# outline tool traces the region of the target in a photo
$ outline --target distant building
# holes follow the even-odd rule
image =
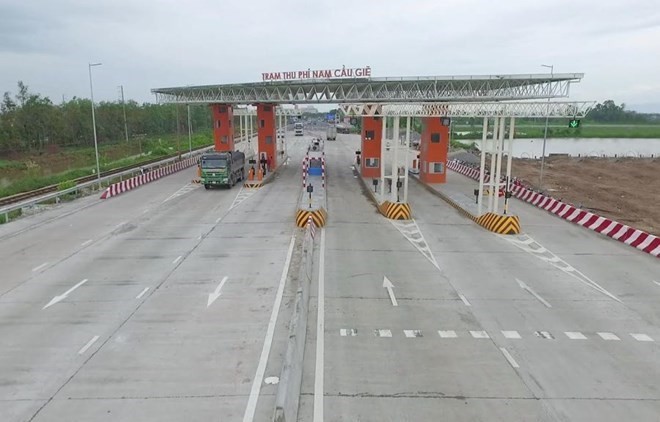
[[[306,106],[299,106],[298,109],[301,113],[318,114],[319,112],[317,108],[313,106],[309,105],[304,105]]]

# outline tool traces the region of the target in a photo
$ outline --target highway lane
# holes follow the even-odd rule
[[[2,264],[24,278],[17,282],[3,278],[3,295],[0,301],[0,336],[8,341],[0,351],[3,380],[0,386],[0,412],[5,420],[180,420],[243,420],[249,398],[256,391],[253,411],[258,421],[271,414],[276,386],[258,384],[261,390],[252,388],[259,366],[265,376],[278,375],[285,344],[291,292],[281,290],[294,230],[292,220],[300,188],[298,168],[284,166],[276,181],[253,193],[236,188],[228,190],[183,189],[195,171],[182,172],[9,238],[2,245],[7,248]],[[60,262],[31,274],[36,254],[52,253],[48,258]],[[272,350],[268,343],[269,359],[262,352],[272,316],[277,316],[277,325],[273,325]],[[293,161],[301,161],[303,144],[290,147]],[[278,316],[272,312],[279,293],[285,296]],[[79,250],[79,246],[87,237],[95,240]],[[11,253],[16,248],[30,253]]]
[[[363,196],[348,167],[358,140],[340,136],[337,144],[327,143],[330,221],[326,232],[324,390],[325,420],[436,420],[441,417],[453,420],[596,420],[651,420],[659,414],[658,325],[646,316],[644,309],[621,294],[622,303],[605,294],[593,284],[615,291],[615,281],[583,269],[582,276],[563,271],[504,239],[480,228],[412,181],[410,200],[418,226],[393,224],[381,218]],[[308,341],[300,421],[312,419],[315,332]],[[381,283],[384,274],[392,280],[399,306],[394,307]],[[429,248],[415,248],[403,233],[422,233]],[[627,266],[628,254],[621,255],[615,265],[624,266],[634,279],[646,273]],[[593,251],[609,241],[589,236],[584,247]],[[580,255],[562,257],[574,268],[582,268]],[[600,256],[600,266],[612,264],[613,256]],[[636,294],[646,293],[646,285],[640,284]],[[649,260],[643,267],[653,269],[656,264]],[[646,300],[657,304],[656,296]]]
[[[581,272],[632,307],[650,323],[660,327],[660,309],[657,305],[660,300],[660,290],[655,282],[660,272],[660,264],[658,259],[629,246],[579,226],[565,221],[545,211],[519,200],[512,200],[511,212],[519,216],[524,233],[537,243]],[[457,191],[471,192],[475,184],[471,179],[451,171],[448,175],[448,183],[452,184]],[[519,243],[512,242],[520,249],[540,260],[550,255],[535,253]]]

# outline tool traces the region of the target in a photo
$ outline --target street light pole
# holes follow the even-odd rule
[[[539,184],[540,190],[543,191],[543,184],[544,168],[546,147],[548,126],[549,114],[549,108],[550,98],[548,98],[548,103],[546,113],[546,119],[545,123],[544,136],[542,150],[541,164]],[[550,68],[551,74],[551,80],[554,75],[554,65],[547,65],[541,64],[542,67]],[[550,87],[552,82],[550,80]]]
[[[127,121],[124,94],[123,85],[120,85],[121,95],[122,104],[123,108],[123,114],[125,130],[125,138],[128,145],[129,140],[128,133]]]
[[[187,105],[188,121],[188,127],[189,147],[189,151],[191,155],[192,153],[192,134],[191,119],[190,108],[190,104]]]
[[[101,189],[100,170],[99,156],[98,147],[97,133],[95,119],[95,111],[93,91],[92,74],[91,68],[95,66],[99,66],[103,63],[89,63],[88,66],[90,85],[91,100],[92,110],[93,132],[95,149],[96,163],[97,178],[99,185],[99,190]]]

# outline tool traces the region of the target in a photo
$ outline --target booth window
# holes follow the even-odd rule
[[[224,135],[221,139],[221,143],[226,144],[228,143],[228,136]]]
[[[434,163],[429,163],[430,171],[429,170],[430,173],[439,174],[443,174],[444,172],[444,163],[442,162],[432,162]]]
[[[431,142],[434,143],[439,143],[441,138],[439,133],[432,133],[431,136]]]
[[[266,136],[265,139],[265,143],[268,144],[272,144],[273,142],[273,137],[271,136]]]
[[[378,168],[379,166],[379,159],[377,158],[366,158],[365,161],[365,167],[370,168]]]
[[[365,138],[371,140],[373,140],[375,136],[375,134],[374,130],[369,130],[365,131]]]

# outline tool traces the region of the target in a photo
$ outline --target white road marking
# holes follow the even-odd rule
[[[464,295],[460,294],[459,295],[460,298],[466,306],[471,306],[470,302],[467,299]]]
[[[61,295],[56,296],[46,305],[42,308],[42,310],[46,309],[51,306],[59,302],[64,299],[72,292],[83,284],[87,282],[88,280],[89,279],[84,279],[78,283]]]
[[[340,329],[340,335],[343,336],[347,336],[347,334],[348,330],[346,329]]]
[[[182,258],[182,256],[178,256],[172,263],[176,265]]]
[[[612,333],[606,332],[600,332],[596,333],[604,340],[613,341],[620,341],[620,338],[616,335]]]
[[[357,329],[341,329],[340,332],[341,336],[357,336]]]
[[[170,200],[185,194],[200,187],[201,185],[194,183],[188,183],[170,196],[161,203],[162,204]]]
[[[44,262],[44,263],[32,269],[32,272],[36,272],[42,269],[48,265],[48,262]]]
[[[279,377],[276,376],[273,376],[265,378],[264,383],[267,384],[271,385],[275,385],[279,383]]]
[[[149,289],[149,287],[145,287],[147,288],[144,288],[140,294],[136,296],[136,300],[137,299],[143,298],[142,297]]]
[[[660,286],[660,282],[654,280],[653,282],[657,285]]]
[[[125,220],[124,222],[122,222],[118,224],[115,226],[115,230],[119,228],[127,223]]]
[[[546,331],[535,331],[535,335],[538,337],[546,339],[554,339],[554,338],[551,333],[550,333]]]
[[[405,337],[410,338],[423,337],[421,330],[403,330],[404,332]]]
[[[510,339],[521,339],[521,338],[520,334],[516,331],[501,331],[505,338]]]
[[[275,327],[282,299],[284,288],[288,274],[290,264],[295,242],[295,236],[292,236],[283,270],[276,295],[266,334],[264,343],[256,373],[253,382],[245,413],[244,412],[243,422],[253,422],[261,386],[264,376],[267,362],[273,339]]]
[[[392,337],[392,333],[391,330],[387,329],[378,329],[374,331],[375,336],[378,337]]]
[[[398,306],[398,303],[395,296],[393,291],[393,287],[394,287],[390,281],[386,276],[384,276],[383,281],[383,287],[388,290],[387,291],[393,306]]]
[[[221,290],[228,278],[226,275],[212,293],[208,295],[207,305],[207,309],[216,300],[220,297],[222,293]]]
[[[99,335],[95,336],[84,346],[78,351],[78,354],[82,355],[84,353],[99,339]]]
[[[415,220],[406,221],[388,220],[400,233],[434,265],[438,269],[440,269],[438,264],[424,237]]]
[[[219,217],[215,220],[215,222],[216,224],[220,222],[222,220],[223,216]]]
[[[471,334],[473,338],[478,339],[488,339],[489,337],[488,333],[485,331],[470,331],[470,335]]]
[[[645,334],[637,333],[631,333],[631,336],[636,340],[642,342],[653,342],[654,340],[649,336]]]
[[[83,245],[83,247],[88,245],[88,244],[92,243],[93,239],[90,239],[86,241],[81,244],[82,247]]]
[[[502,347],[498,348],[500,349],[506,359],[510,364],[513,368],[519,368],[519,365],[506,349]]]
[[[318,289],[317,300],[317,327],[316,350],[315,372],[314,393],[314,405],[313,422],[323,422],[324,416],[324,322],[324,290],[325,258],[325,229],[321,229],[321,235],[319,257]]]
[[[439,330],[438,333],[441,338],[457,338],[457,335],[455,331],[451,330],[445,331]]]
[[[564,333],[569,339],[574,340],[585,340],[588,338],[585,336],[580,332],[566,332]]]
[[[522,281],[516,278],[517,283],[518,283],[521,288],[521,289],[525,290],[533,296],[538,300],[545,306],[549,308],[553,307],[544,299],[528,286]]]
[[[533,255],[559,269],[578,280],[584,284],[605,295],[619,302],[622,302],[618,298],[581,272],[542,246],[527,234],[515,236],[507,235],[499,235],[497,236],[513,244],[524,251]],[[532,245],[536,246],[533,249]]]

